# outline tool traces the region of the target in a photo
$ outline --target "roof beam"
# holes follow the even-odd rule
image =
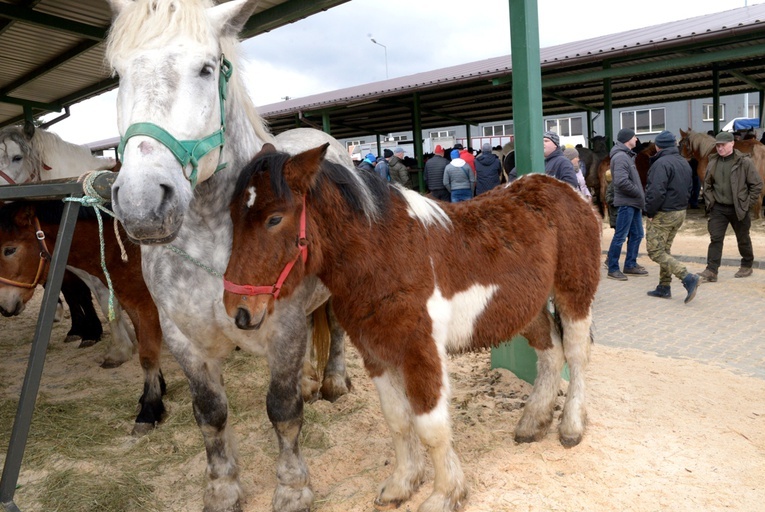
[[[547,96],[558,100],[573,106],[581,109],[585,111],[589,111],[595,113],[599,112],[601,110],[596,108],[558,94],[543,90],[542,91],[543,96]]]
[[[108,27],[99,27],[78,22],[64,18],[43,13],[27,8],[20,7],[5,3],[0,3],[0,18],[4,18],[28,23],[76,35],[97,41],[102,41],[106,38]]]
[[[301,0],[289,0],[281,4],[276,5],[264,11],[251,16],[240,35],[241,39],[246,39],[262,33],[270,31],[279,27],[299,20],[349,1],[350,0],[315,0],[308,2]]]
[[[598,81],[608,78],[617,78],[671,70],[686,67],[690,67],[711,64],[715,62],[727,62],[741,60],[746,58],[762,56],[765,52],[765,43],[757,45],[714,52],[707,52],[660,61],[597,70],[579,74],[542,78],[542,88],[577,84]]]

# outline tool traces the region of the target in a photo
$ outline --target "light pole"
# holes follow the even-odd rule
[[[387,47],[384,45],[376,41],[374,38],[370,37],[371,42],[384,48],[385,63],[386,79],[388,79],[388,66],[387,51]]]

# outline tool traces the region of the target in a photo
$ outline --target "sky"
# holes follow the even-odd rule
[[[393,78],[509,54],[510,48],[509,9],[508,0],[480,0],[472,2],[460,0],[352,0],[339,6],[243,42],[244,68],[250,93],[256,105],[265,105],[282,101],[285,97],[297,98],[386,79],[386,59],[388,77]],[[765,0],[642,0],[632,3],[601,0],[538,0],[540,47],[546,47],[761,3]],[[116,90],[71,106],[69,118],[50,127],[66,141],[82,144],[117,136],[116,121]]]

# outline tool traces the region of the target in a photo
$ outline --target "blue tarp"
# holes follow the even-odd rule
[[[736,130],[746,130],[754,128],[759,128],[760,125],[759,118],[742,118],[734,120],[734,124],[733,129]]]

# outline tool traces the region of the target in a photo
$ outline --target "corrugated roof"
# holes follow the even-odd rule
[[[604,102],[603,74],[606,63],[611,69],[614,106],[629,106],[712,96],[712,68],[720,70],[721,94],[729,94],[759,89],[765,81],[765,4],[761,4],[545,48],[540,50],[545,114],[580,112],[586,109],[602,110]],[[259,110],[276,132],[294,127],[296,114],[308,123],[321,124],[320,112],[331,108],[332,134],[341,138],[411,129],[410,105],[412,93],[417,91],[422,112],[423,129],[453,125],[456,117],[475,124],[512,118],[512,101],[510,87],[512,64],[508,55],[352,87],[261,106]]]

